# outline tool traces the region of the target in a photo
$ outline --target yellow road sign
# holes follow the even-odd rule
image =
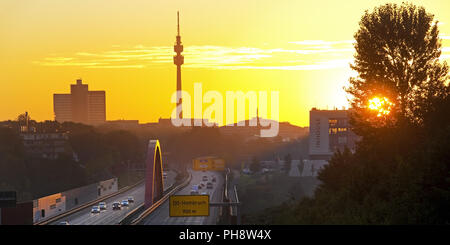
[[[169,209],[170,217],[175,217],[198,216],[209,216],[209,195],[174,195],[169,198],[170,205],[169,203]]]
[[[193,159],[193,170],[199,171],[201,170],[220,171],[224,171],[225,167],[225,160],[221,158],[215,157],[201,157]]]

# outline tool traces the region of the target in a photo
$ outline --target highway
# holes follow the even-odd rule
[[[141,222],[141,225],[215,225],[219,216],[219,207],[210,207],[210,216],[188,217],[169,217],[169,200],[167,200],[159,207],[148,216]],[[199,193],[206,192],[210,197],[210,202],[222,202],[222,194],[224,181],[221,172],[217,172],[207,171],[204,172],[200,171],[190,171],[192,175],[192,179],[188,185],[176,193],[175,195],[190,195],[191,190],[193,185],[197,184],[204,183],[205,185],[202,189],[199,189]],[[206,189],[206,185],[209,180],[211,182],[213,183],[213,189]],[[202,177],[206,175],[208,177],[208,181],[206,181],[202,181]],[[216,182],[211,181],[213,175],[216,177]]]
[[[107,205],[107,209],[95,214],[91,213],[92,205],[68,216],[62,218],[50,224],[52,225],[56,225],[63,221],[68,221],[70,225],[112,225],[116,224],[122,220],[128,213],[137,207],[144,202],[145,188],[145,182],[125,192],[105,200]],[[124,207],[120,210],[112,210],[112,202],[120,202],[130,196],[134,197],[134,203],[130,203],[129,207]],[[164,191],[173,184],[175,183],[176,172],[171,171],[167,171],[167,177],[164,181]]]

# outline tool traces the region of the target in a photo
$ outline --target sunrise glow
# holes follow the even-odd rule
[[[52,95],[56,93],[67,93],[70,85],[80,78],[93,90],[106,90],[106,120],[125,119],[138,120],[142,123],[157,121],[160,117],[168,118],[174,107],[169,98],[176,88],[176,67],[173,63],[173,48],[176,32],[176,12],[180,11],[180,30],[184,47],[183,89],[192,94],[195,83],[203,83],[204,92],[217,91],[224,94],[228,91],[278,91],[280,95],[280,121],[288,121],[299,126],[308,126],[308,111],[314,107],[323,109],[349,107],[343,86],[349,86],[348,79],[355,74],[350,67],[355,52],[353,35],[358,29],[358,22],[363,12],[380,4],[376,1],[356,1],[344,2],[327,0],[322,3],[292,0],[282,1],[211,1],[207,0],[193,1],[109,1],[105,0],[93,1],[68,0],[64,1],[39,0],[35,1],[0,1],[0,64],[2,68],[0,103],[7,106],[0,109],[0,120],[15,119],[19,113],[28,111],[33,119],[40,121],[54,119]],[[450,18],[450,1],[425,1],[427,8],[442,23],[440,27],[443,49],[442,57],[447,60],[450,56],[450,24],[443,23]],[[336,11],[344,6],[346,11]]]
[[[378,112],[377,114],[377,118],[378,117],[389,115],[394,105],[394,103],[390,102],[390,100],[386,97],[378,98],[380,97],[375,97],[371,99],[370,99],[368,104],[368,108],[371,110]]]

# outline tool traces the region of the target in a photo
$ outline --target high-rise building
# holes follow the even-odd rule
[[[78,79],[76,84],[71,85],[71,94],[54,94],[53,98],[54,100],[54,105],[55,121],[62,122],[70,121],[93,125],[105,123],[106,119],[106,114],[105,91],[88,91],[88,84],[82,84],[82,80]]]
[[[105,91],[89,91],[88,96],[88,123],[91,124],[96,125],[100,124],[105,123],[106,118],[105,107],[106,103],[105,102]]]
[[[353,150],[355,149],[355,145],[358,139],[357,135],[351,131],[348,115],[348,110],[318,110],[314,107],[310,112],[310,121],[309,144],[309,158],[312,160],[329,160],[334,153],[338,150],[342,151],[346,148]]]
[[[88,120],[88,95],[89,93],[87,84],[82,84],[82,80],[78,79],[76,84],[73,84],[69,87],[71,87],[71,97],[72,117],[72,121],[86,123]]]
[[[54,94],[53,97],[54,103],[54,107],[55,121],[62,122],[68,121],[72,121],[72,103],[71,94]]]

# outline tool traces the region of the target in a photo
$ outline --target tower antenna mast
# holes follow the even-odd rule
[[[180,36],[180,32],[179,21],[179,11],[177,11],[177,35]]]
[[[183,65],[184,61],[184,57],[181,53],[183,52],[183,46],[181,42],[180,30],[179,25],[179,11],[177,11],[177,32],[176,41],[174,46],[174,50],[176,54],[173,58],[174,58],[174,63],[177,67],[177,118],[178,116],[180,120],[183,118],[182,113],[182,94],[181,69],[181,65]]]

